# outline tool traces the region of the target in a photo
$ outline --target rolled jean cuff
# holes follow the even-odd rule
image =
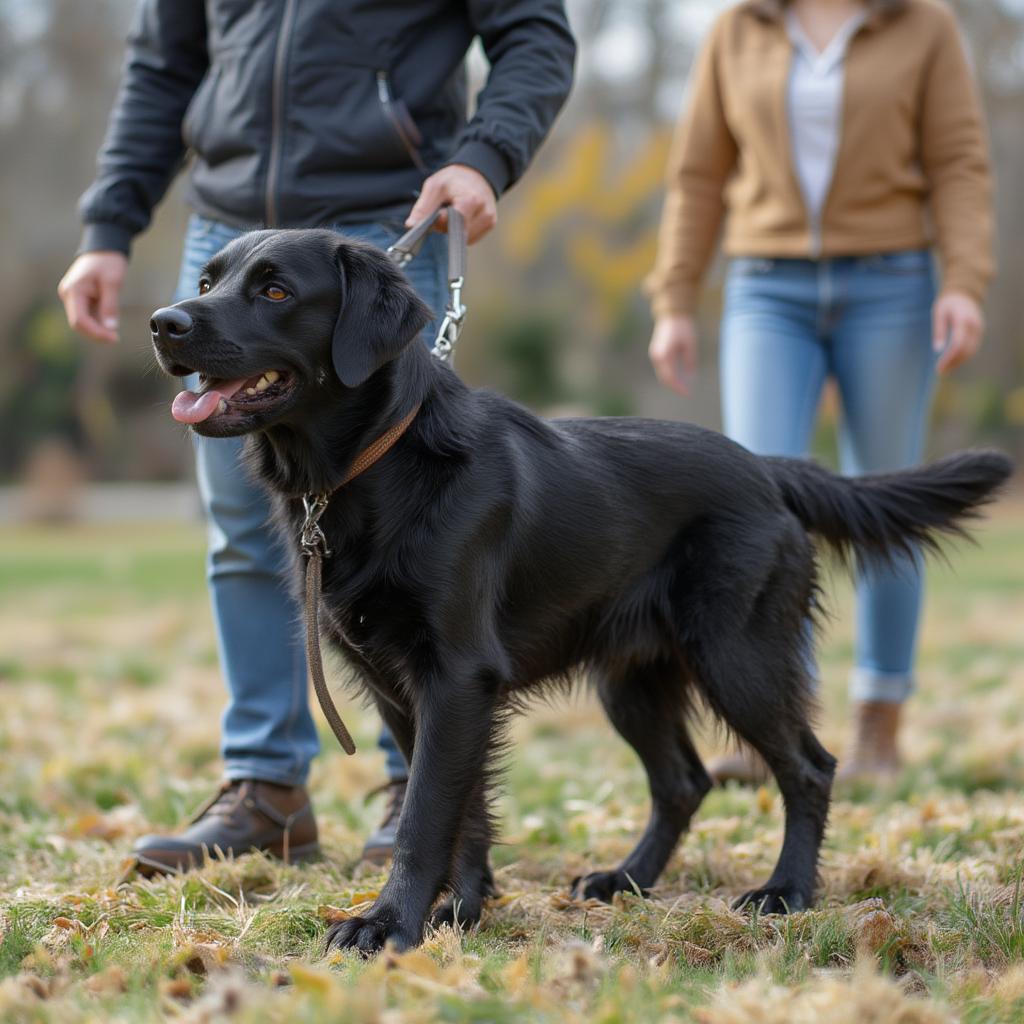
[[[224,776],[228,781],[251,780],[266,782],[289,787],[305,785],[307,781],[309,772],[309,764],[297,772],[287,773],[275,766],[268,766],[257,761],[238,761],[230,760],[224,763]]]
[[[851,701],[890,703],[897,704],[905,702],[916,687],[913,673],[889,673],[861,667],[857,667],[852,671],[849,681],[849,696]]]

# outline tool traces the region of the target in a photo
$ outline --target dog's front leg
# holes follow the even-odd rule
[[[459,834],[470,797],[483,776],[493,730],[498,689],[493,671],[479,668],[469,673],[445,673],[418,688],[415,737],[408,789],[396,836],[392,871],[372,909],[363,917],[353,917],[333,926],[328,935],[328,948],[355,948],[367,955],[377,952],[389,942],[401,950],[420,943],[426,918],[449,877]]]

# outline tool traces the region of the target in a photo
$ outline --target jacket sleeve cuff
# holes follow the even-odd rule
[[[656,319],[665,316],[690,316],[694,314],[697,305],[698,291],[697,286],[681,283],[666,285],[648,278],[644,288],[650,299],[652,314]]]
[[[130,254],[131,243],[135,233],[130,229],[118,224],[110,222],[93,222],[85,225],[78,249],[78,254],[96,251],[117,251],[126,255]]]
[[[991,275],[979,273],[959,273],[955,272],[946,272],[943,278],[941,290],[943,294],[953,292],[963,293],[975,300],[980,306],[984,305]]]
[[[483,175],[498,198],[511,184],[512,174],[507,160],[496,148],[478,139],[461,144],[449,160],[448,164],[459,164],[471,167]]]

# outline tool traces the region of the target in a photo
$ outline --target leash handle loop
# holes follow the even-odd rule
[[[404,268],[420,251],[427,235],[445,208],[444,206],[438,208],[407,231],[386,249],[386,253],[397,263],[399,267]]]

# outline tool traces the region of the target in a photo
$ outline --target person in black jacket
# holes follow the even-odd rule
[[[561,0],[429,0],[384,6],[347,0],[273,0],[259,5],[243,0],[140,0],[118,94],[98,161],[98,175],[79,203],[84,229],[79,253],[58,287],[71,327],[97,342],[117,342],[119,297],[133,237],[147,227],[152,211],[183,164],[189,164],[188,201],[192,207],[176,300],[195,293],[202,264],[235,236],[250,228],[328,226],[386,247],[408,226],[448,202],[464,215],[471,244],[496,224],[496,199],[521,176],[565,100],[571,85],[575,48]],[[176,836],[145,836],[135,847],[141,871],[186,869],[215,847],[236,854],[254,848],[300,860],[318,850],[316,825],[304,784],[319,742],[308,706],[306,663],[295,623],[301,619],[283,576],[283,557],[269,532],[267,500],[240,467],[238,439],[198,439],[197,474],[210,526],[209,579],[229,700],[223,722],[224,784],[189,826]],[[387,817],[363,850],[373,860],[389,854],[408,769],[386,732],[390,796]],[[443,239],[434,234],[407,272],[426,301],[439,313],[445,296]],[[468,124],[465,55],[477,35],[491,66]]]

